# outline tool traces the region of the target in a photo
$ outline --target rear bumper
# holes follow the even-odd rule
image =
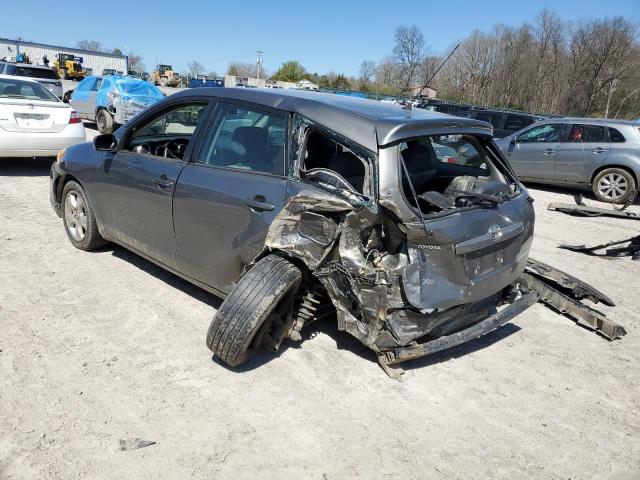
[[[537,302],[538,296],[534,291],[521,296],[521,297],[513,303],[502,310],[471,326],[461,331],[432,340],[421,344],[417,344],[405,347],[401,347],[381,353],[379,360],[383,364],[391,365],[405,361],[429,355],[467,342],[475,339],[503,325],[524,311]]]
[[[83,124],[70,124],[63,131],[54,133],[44,132],[8,132],[4,131],[0,132],[0,157],[39,157],[56,156],[61,149],[87,141]]]

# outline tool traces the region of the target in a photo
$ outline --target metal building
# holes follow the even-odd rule
[[[11,61],[15,60],[16,56],[21,53],[28,55],[32,63],[37,64],[43,64],[43,59],[45,55],[48,59],[51,66],[59,53],[73,54],[82,64],[83,68],[90,69],[90,73],[100,75],[104,69],[114,69],[119,72],[127,73],[128,69],[128,57],[124,55],[119,55],[108,53],[91,51],[74,48],[70,48],[45,44],[0,38],[0,59],[5,58]]]

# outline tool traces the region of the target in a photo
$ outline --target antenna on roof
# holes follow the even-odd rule
[[[419,97],[422,93],[425,88],[430,88],[429,85],[430,83],[437,74],[445,64],[459,47],[461,43],[458,43],[436,70],[426,83],[422,85],[417,95],[414,96]]]

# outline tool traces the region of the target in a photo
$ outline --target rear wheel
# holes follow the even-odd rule
[[[636,183],[632,174],[624,169],[611,167],[613,168],[607,168],[598,173],[594,179],[592,187],[594,195],[599,201],[619,204],[623,204],[630,200],[635,193],[636,187]]]
[[[300,285],[302,276],[301,271],[293,264],[281,257],[269,255],[256,263],[240,280],[222,304],[211,322],[207,336],[207,345],[217,357],[230,366],[235,367],[243,363],[263,346],[276,352],[291,318],[295,295]]]
[[[74,181],[69,181],[64,187],[62,196],[63,210],[63,220],[66,232],[71,243],[77,248],[88,251],[102,247],[107,243],[99,234],[94,212],[88,200],[86,193],[80,184]]]
[[[96,116],[96,122],[98,130],[102,134],[108,134],[113,133],[113,119],[111,115],[105,110],[99,110]]]
[[[166,87],[168,83],[168,79],[166,78],[162,78],[161,81],[161,85],[164,87]]]

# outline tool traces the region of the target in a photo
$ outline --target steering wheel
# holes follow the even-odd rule
[[[188,140],[182,139],[177,140],[168,142],[164,147],[164,158],[171,158],[181,160],[183,157],[186,150],[188,144]]]

